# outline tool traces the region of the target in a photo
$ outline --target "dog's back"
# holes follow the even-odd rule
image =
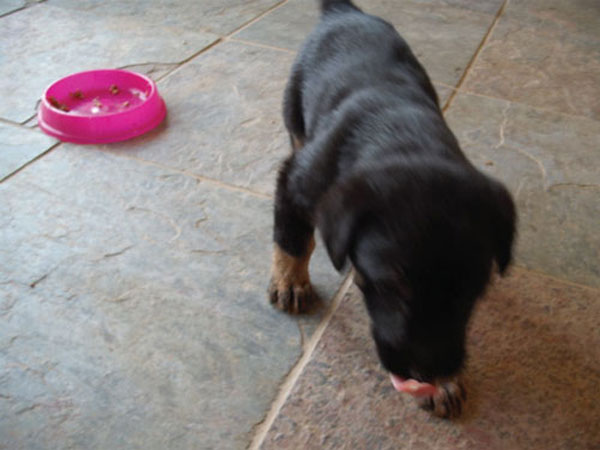
[[[390,165],[391,159],[439,156],[459,160],[463,163],[468,164],[441,114],[436,93],[426,73],[406,43],[390,24],[379,18],[364,13],[347,0],[323,1],[323,17],[304,45],[294,66],[284,99],[284,119],[291,134],[304,143],[318,141],[318,155],[310,150],[298,155],[293,184],[304,184],[315,166],[322,166],[329,183],[343,172],[376,162]],[[327,188],[326,183],[310,183],[311,189],[301,201],[307,206],[314,204]],[[338,164],[329,164],[333,158]]]
[[[407,44],[391,25],[378,17],[366,14],[348,2],[340,0],[325,2],[322,20],[308,38],[302,50],[296,67],[302,71],[301,79],[302,101],[307,136],[313,135],[322,118],[340,106],[341,101],[347,100],[348,94],[356,95],[366,90],[373,92],[383,92],[388,91],[392,99],[405,98],[406,102],[412,99],[423,107],[423,91],[431,100],[429,108],[437,109],[438,99],[427,75],[420,65]]]

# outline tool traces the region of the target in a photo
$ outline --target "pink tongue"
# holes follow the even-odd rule
[[[427,383],[423,383],[413,379],[404,379],[397,376],[393,374],[390,374],[391,380],[394,387],[397,391],[407,393],[416,397],[427,396],[431,396],[437,393],[437,387],[431,384]]]

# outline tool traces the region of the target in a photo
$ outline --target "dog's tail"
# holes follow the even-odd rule
[[[322,13],[326,13],[336,9],[341,9],[349,7],[356,10],[355,4],[354,6],[350,0],[320,0]]]

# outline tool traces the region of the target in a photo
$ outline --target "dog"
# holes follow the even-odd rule
[[[461,411],[466,396],[460,376],[465,360],[465,337],[467,324],[476,300],[482,296],[495,268],[503,275],[511,261],[516,219],[515,205],[505,186],[476,169],[465,156],[444,119],[435,89],[422,66],[391,23],[365,13],[348,0],[321,0],[322,19],[308,38],[293,65],[284,96],[283,115],[293,151],[283,163],[277,180],[274,214],[274,254],[269,296],[272,304],[288,313],[302,313],[309,307],[312,296],[308,267],[314,245],[314,229],[319,229],[334,267],[340,271],[349,259],[355,271],[355,281],[364,297],[378,356],[384,368],[397,377],[437,385],[437,394],[420,399],[421,406],[442,417],[456,417]]]

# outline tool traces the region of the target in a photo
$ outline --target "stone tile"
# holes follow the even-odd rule
[[[597,170],[600,165],[600,124],[593,120],[562,115],[504,101],[469,95],[458,94],[446,115],[465,152],[475,164],[490,174],[506,182],[516,199],[519,215],[517,263],[552,274],[557,277],[600,287],[600,237],[597,232],[600,221],[600,187]]]
[[[166,124],[157,131],[139,139],[105,147],[117,153],[122,153],[251,189],[268,195],[274,191],[277,168],[289,152],[289,142],[281,115],[281,107],[284,88],[294,56],[287,53],[234,42],[228,42],[219,45],[195,59],[160,82],[159,88],[167,103],[168,115]]]
[[[43,2],[47,0],[3,0],[0,4],[0,16],[7,15],[11,13],[15,12],[26,7],[32,6],[38,3]]]
[[[456,84],[494,19],[494,15],[447,6],[442,1],[420,2],[410,1],[399,3],[393,0],[380,0],[369,2],[357,2],[366,12],[383,17],[394,25],[408,42],[429,73],[432,79],[452,86]],[[319,13],[313,0],[291,0],[251,26],[235,35],[239,38],[293,50],[297,50],[317,22]]]
[[[122,17],[135,18],[152,26],[172,26],[189,31],[202,31],[224,35],[228,34],[271,8],[282,0],[205,0],[198,2],[183,0],[177,0],[165,2],[142,0],[129,0],[125,2],[118,0],[105,0],[101,1],[93,0],[52,0],[52,4],[72,10],[86,11],[98,16],[109,18]]]
[[[443,108],[446,104],[449,99],[450,96],[454,90],[451,87],[434,83],[434,86],[437,92],[440,105]]]
[[[527,21],[519,21],[511,19],[501,19],[492,34],[488,42],[473,65],[465,82],[464,90],[523,103],[553,111],[585,116],[600,120],[600,36],[598,25],[600,14],[588,14],[589,20],[595,21],[596,32],[583,34],[576,31],[578,27],[559,24],[553,26]],[[541,8],[537,13],[561,16],[559,10]],[[581,24],[580,20],[575,20],[572,24]],[[585,9],[579,12],[585,16]]]
[[[165,64],[161,63],[146,63],[144,64],[136,64],[124,66],[118,68],[145,74],[155,81],[159,81],[162,77],[163,78],[169,73],[181,65],[178,63],[169,63]]]
[[[413,401],[394,391],[388,377],[380,367],[369,334],[368,320],[362,302],[357,295],[348,296],[338,310],[267,436],[263,449],[331,449],[335,448],[410,449],[484,448],[489,449],[574,449],[595,448],[600,440],[600,406],[591,393],[600,391],[600,368],[597,350],[600,346],[600,335],[597,325],[600,316],[599,291],[576,287],[516,269],[511,276],[498,283],[479,306],[472,320],[468,341],[470,356],[466,377],[469,399],[465,416],[459,421],[451,422],[433,418],[419,409]]]
[[[0,435],[7,448],[245,448],[253,425],[263,419],[284,377],[302,353],[302,328],[307,334],[321,318],[321,314],[299,320],[273,310],[266,299],[271,243],[271,201],[218,188],[182,175],[89,148],[62,146],[0,185]],[[326,302],[339,285],[339,276],[331,268],[321,248],[311,264],[316,288]]]
[[[27,5],[25,0],[3,0],[0,4],[0,16],[13,12],[22,8]]]
[[[585,33],[596,41],[600,36],[598,25],[600,18],[600,4],[595,0],[572,0],[567,2],[560,0],[511,0],[504,12],[504,17],[516,20],[547,28],[561,28],[570,33]]]
[[[283,93],[293,58],[290,54],[235,42],[228,42],[217,46],[175,72],[160,83],[159,88],[166,101],[169,112],[167,124],[147,136],[127,142],[98,147],[117,153],[126,153],[131,156],[197,174],[210,177],[265,194],[273,194],[277,169],[289,151],[289,143],[281,115],[281,108]],[[435,85],[443,105],[453,89],[442,85]]]
[[[267,15],[263,18],[235,35],[234,36],[238,38],[287,49],[294,51],[298,50],[306,37],[318,22],[320,14],[317,2],[309,0],[288,0],[288,2]]]
[[[445,6],[454,7],[491,14],[496,14],[500,8],[504,0],[411,0],[417,4],[422,4],[440,6]]]
[[[18,127],[0,123],[0,182],[12,173],[27,163],[46,151],[58,141],[43,134]]]
[[[0,77],[3,81],[0,85],[0,96],[4,99],[0,105],[0,116],[15,122],[23,122],[33,114],[36,102],[48,85],[57,79],[77,71],[99,68],[107,68],[152,62],[173,63],[187,59],[214,41],[218,36],[205,32],[182,29],[176,26],[149,24],[135,17],[103,17],[90,12],[65,9],[47,3],[0,18]]]

